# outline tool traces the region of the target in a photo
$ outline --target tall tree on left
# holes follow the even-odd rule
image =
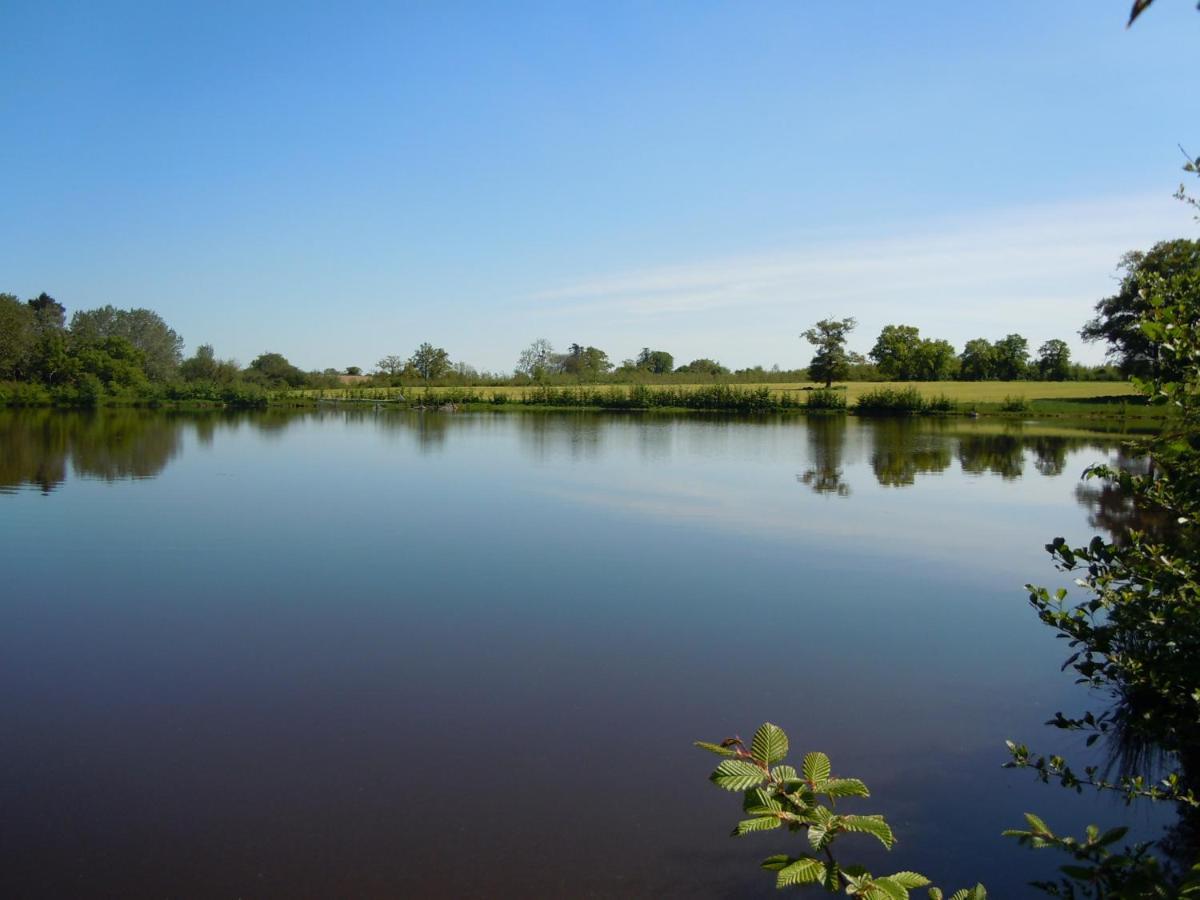
[[[23,379],[28,377],[28,369],[36,346],[35,313],[30,307],[11,294],[0,294],[0,379]]]

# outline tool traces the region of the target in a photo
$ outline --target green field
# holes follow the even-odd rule
[[[1126,382],[974,382],[941,381],[937,382],[854,382],[836,385],[836,389],[843,390],[851,407],[860,395],[883,388],[901,389],[914,388],[927,398],[943,396],[963,407],[999,405],[1012,398],[1023,398],[1027,403],[1076,400],[1095,401],[1100,398],[1137,398],[1133,385]],[[382,388],[364,387],[294,391],[294,396],[312,399],[381,399],[417,398],[425,393],[422,387]],[[537,390],[532,386],[467,386],[463,387],[433,387],[428,390],[434,397],[452,396],[457,392],[486,397],[505,396],[517,401]],[[775,395],[791,395],[802,402],[805,394],[822,386],[799,383],[738,384],[731,385],[738,390],[751,390],[766,387]],[[711,387],[712,382],[704,384],[651,384],[650,389],[692,390]],[[625,388],[629,385],[584,385],[590,389]]]

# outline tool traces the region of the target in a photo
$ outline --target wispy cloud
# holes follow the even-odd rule
[[[959,342],[985,326],[1046,320],[1051,330],[1075,332],[1096,300],[1112,289],[1115,266],[1123,252],[1192,231],[1186,211],[1165,196],[1152,195],[1018,209],[877,231],[868,237],[805,240],[790,249],[712,259],[697,259],[668,266],[597,276],[543,290],[532,298],[542,314],[554,312],[569,316],[596,314],[627,323],[708,313],[764,311],[803,304],[810,319],[826,315],[856,315],[867,329],[902,314],[907,321]]]

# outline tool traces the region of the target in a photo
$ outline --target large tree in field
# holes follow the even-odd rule
[[[847,337],[857,324],[853,316],[840,320],[828,319],[822,320],[801,335],[817,349],[808,368],[810,380],[824,382],[826,388],[831,387],[833,381],[844,378],[848,372],[850,364],[849,356],[845,348]]]
[[[920,340],[911,361],[911,375],[915,380],[926,381],[940,381],[951,377],[957,367],[957,359],[954,348],[948,341],[941,339],[927,339]]]
[[[1019,334],[1014,333],[1009,335],[993,344],[993,352],[994,368],[993,377],[1000,380],[1017,380],[1025,377],[1028,369],[1028,340]]]
[[[1161,344],[1148,339],[1139,324],[1151,310],[1144,291],[1147,283],[1159,278],[1169,279],[1174,276],[1200,273],[1200,240],[1177,239],[1158,243],[1147,252],[1130,252],[1122,258],[1118,269],[1123,272],[1117,293],[1098,302],[1095,307],[1096,315],[1083,326],[1079,334],[1086,342],[1105,341],[1109,345],[1106,356],[1116,362],[1122,374],[1150,378],[1170,375],[1170,364],[1164,360]]]
[[[703,375],[713,377],[729,374],[729,369],[718,362],[708,358],[698,358],[676,368],[675,374],[684,374]]]
[[[414,370],[427,382],[440,377],[446,373],[450,366],[449,356],[446,350],[434,347],[427,342],[423,342],[414,352],[409,361]]]
[[[919,329],[915,326],[901,325],[887,325],[882,330],[869,354],[885,378],[897,380],[908,380],[913,378],[913,371],[919,346],[921,341]]]
[[[636,361],[637,368],[656,374],[668,374],[672,372],[674,367],[674,360],[672,354],[662,350],[653,350],[644,347],[639,354]]]
[[[1066,379],[1070,373],[1070,350],[1067,344],[1059,339],[1050,339],[1039,347],[1036,365],[1039,377],[1045,380],[1061,381]]]
[[[962,380],[977,381],[988,380],[994,377],[995,367],[995,352],[993,344],[985,338],[977,338],[967,342],[959,358],[960,365],[958,377]]]
[[[537,378],[553,371],[556,367],[556,362],[553,345],[547,338],[537,338],[520,354],[515,369],[516,373],[532,378]]]
[[[377,362],[376,367],[380,373],[390,376],[395,376],[401,374],[406,365],[406,360],[397,355],[393,354],[384,357]]]
[[[268,352],[261,355],[251,362],[247,373],[253,380],[257,380],[273,387],[289,386],[295,388],[301,387],[308,383],[308,377],[305,372],[292,364],[281,354],[273,352]]]
[[[577,377],[581,380],[595,380],[610,371],[613,367],[605,352],[590,345],[585,347],[574,342],[565,356],[558,358],[558,367],[563,372]]]
[[[76,312],[71,319],[70,332],[72,343],[78,348],[99,345],[108,337],[123,337],[143,354],[146,374],[153,380],[165,380],[175,375],[182,358],[183,339],[163,321],[158,314],[148,309],[139,308],[123,310],[108,305],[94,310]]]

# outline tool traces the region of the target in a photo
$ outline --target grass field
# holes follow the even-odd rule
[[[939,382],[854,382],[835,386],[840,390],[844,388],[848,404],[852,406],[860,395],[882,388],[914,388],[927,398],[943,396],[964,408],[999,406],[1009,399],[1019,398],[1031,404],[1042,401],[1094,401],[1098,398],[1137,397],[1134,387],[1127,382],[972,382],[943,381]],[[348,388],[295,391],[293,395],[316,399],[397,399],[401,397],[414,398],[425,393],[421,387],[395,388],[352,387]],[[456,392],[488,397],[506,395],[516,402],[536,389],[530,386],[480,386],[459,388],[437,387],[429,389],[433,396],[452,396]],[[734,384],[737,390],[752,390],[766,386],[773,394],[794,396],[802,402],[806,393],[822,386],[796,383]],[[711,387],[709,383],[692,385],[676,384],[649,385],[652,389],[663,388],[681,390]]]

